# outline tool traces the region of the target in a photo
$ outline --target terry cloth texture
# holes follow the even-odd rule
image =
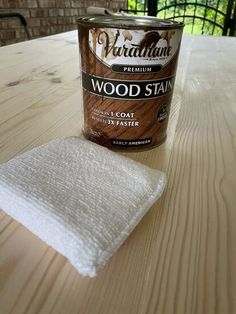
[[[166,180],[165,174],[124,157],[103,147],[85,140],[72,137],[70,138],[56,140],[27,152],[7,162],[0,167],[0,207],[7,213],[44,241],[70,260],[71,264],[83,275],[95,276],[99,270],[122,244],[147,211],[160,196],[164,188]]]

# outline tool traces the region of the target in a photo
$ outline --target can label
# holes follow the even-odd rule
[[[145,73],[156,72],[166,65],[176,53],[179,46],[182,30],[173,30],[151,31],[147,32],[140,30],[133,30],[119,29],[106,28],[102,29],[89,29],[89,47],[102,62],[116,72],[133,73]]]
[[[84,116],[84,133],[86,137],[96,142],[112,148],[135,148],[156,146],[165,139],[171,99],[173,91],[177,60],[182,33],[182,29],[158,30],[144,30],[105,28],[84,28],[79,29],[80,39]]]

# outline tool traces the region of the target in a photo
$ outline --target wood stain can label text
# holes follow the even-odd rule
[[[154,18],[143,19],[122,17],[103,18],[97,17],[80,18],[78,22],[83,94],[84,124],[83,130],[85,137],[99,144],[115,149],[137,150],[151,148],[160,144],[165,140],[171,100],[173,91],[178,56],[182,34],[183,23],[161,21]]]

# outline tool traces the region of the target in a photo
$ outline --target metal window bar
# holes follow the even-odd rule
[[[175,0],[174,3],[174,11],[173,18],[177,17],[176,16],[177,0]]]
[[[228,34],[232,36],[235,35],[236,21],[236,0],[228,0],[228,2],[222,9],[220,6],[220,0],[216,0],[215,6],[213,6],[214,2],[209,3],[209,0],[205,0],[205,3],[199,3],[199,0],[195,0],[195,2],[182,1],[176,0],[145,0],[145,5],[142,10],[137,10],[137,12],[141,12],[144,14],[148,13],[148,15],[154,16],[158,16],[162,12],[164,17],[175,19],[180,19],[181,17],[183,21],[188,18],[188,19],[192,19],[192,24],[191,31],[193,34],[195,27],[195,20],[202,20],[201,29],[201,34],[206,33],[214,35],[218,26],[222,31],[222,35],[226,35]],[[198,8],[203,8],[204,10],[202,15],[198,12]],[[214,12],[214,18],[209,18],[209,12]],[[189,14],[192,5],[193,13]],[[136,0],[137,4],[141,0]],[[131,13],[136,13],[133,9]],[[130,12],[127,9],[126,12]],[[208,27],[208,22],[210,27]]]
[[[206,5],[199,3],[196,5],[199,7],[203,7],[203,8],[207,7],[207,8],[217,12],[218,13],[224,16],[226,16],[226,12],[225,14],[224,12],[219,10],[216,8],[209,5],[206,6]],[[158,10],[158,13],[164,10],[166,10],[174,6],[174,4],[171,4],[167,6],[162,8],[163,9]],[[182,6],[186,4],[186,3],[187,2],[181,2],[176,5],[178,6]],[[188,2],[187,4],[190,5],[195,6],[195,2]]]
[[[229,31],[229,35],[232,36],[236,36],[236,0],[234,2],[233,10],[232,8],[233,12],[232,17],[232,24]]]
[[[27,27],[27,23],[23,15],[22,15],[18,13],[9,13],[3,12],[5,13],[0,13],[0,18],[18,18],[24,29],[26,34],[28,40],[29,39],[30,41],[31,37],[31,36]]]
[[[204,13],[203,22],[201,35],[202,34],[203,36],[204,32],[205,25],[207,14],[208,0],[206,0],[206,3]]]
[[[234,36],[234,32],[236,28],[236,16],[235,12],[236,8],[236,1],[234,0],[230,0],[228,6],[226,16],[226,21],[224,25],[223,34],[223,35],[227,35],[229,31],[229,35],[231,36]]]
[[[164,13],[164,18],[166,18],[166,11],[168,10],[165,10]],[[167,0],[165,0],[165,8],[167,5]]]
[[[156,16],[157,14],[158,3],[157,0],[153,1],[151,0],[147,0],[148,11],[148,15],[152,16]]]
[[[186,16],[182,15],[178,15],[178,16],[175,17],[178,18],[185,18],[183,17],[188,18],[192,18],[192,15],[184,15]],[[204,21],[204,18],[202,17],[196,16],[195,19],[199,19],[203,21]],[[222,29],[223,31],[223,26],[217,23],[216,22],[216,26]],[[210,23],[212,22],[212,21],[206,18],[205,20]]]
[[[213,25],[212,36],[214,34],[215,28],[215,24],[217,19],[218,13],[216,10],[215,13]],[[218,8],[220,4],[220,0],[217,0],[216,8],[217,7]]]
[[[147,9],[147,0],[145,0],[144,3],[144,11],[148,10]]]
[[[194,3],[195,8],[194,6],[193,20],[192,24],[191,33],[193,33],[195,20],[196,15],[197,5],[198,4],[197,0],[195,0],[195,5]]]
[[[183,18],[183,22],[185,22],[186,12],[186,1],[184,4],[184,11]]]

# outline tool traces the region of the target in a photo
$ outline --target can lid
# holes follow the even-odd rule
[[[166,19],[159,19],[155,17],[145,16],[139,16],[129,15],[131,16],[125,15],[126,16],[118,15],[95,15],[89,16],[79,17],[77,21],[79,25],[85,25],[93,27],[108,27],[115,28],[120,27],[118,28],[139,29],[147,28],[168,29],[184,28],[184,23]]]

